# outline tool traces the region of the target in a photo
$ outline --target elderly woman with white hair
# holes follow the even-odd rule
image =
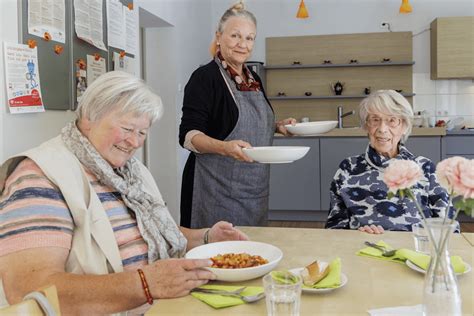
[[[414,202],[407,198],[394,197],[390,199],[387,196],[388,189],[383,180],[383,173],[391,159],[413,160],[423,169],[424,178],[414,187],[413,191],[426,217],[434,217],[443,216],[449,200],[447,192],[440,186],[435,175],[435,166],[431,160],[427,158],[413,155],[404,145],[412,129],[413,110],[408,101],[400,94],[393,90],[380,90],[366,97],[360,104],[359,113],[361,125],[368,133],[369,144],[364,154],[347,158],[341,162],[332,182],[330,189],[331,198],[329,214],[325,228],[344,229],[356,229],[369,233],[379,234],[387,230],[410,231],[413,224],[422,220]]]
[[[19,302],[25,294],[46,285],[53,284],[57,287],[61,308],[64,314],[111,314],[139,308],[136,312],[141,312],[157,298],[171,298],[186,295],[190,290],[215,278],[214,274],[204,268],[213,264],[209,259],[195,260],[181,258],[187,250],[207,242],[248,239],[228,222],[218,222],[212,228],[195,230],[178,227],[173,220],[150,173],[134,154],[143,144],[152,123],[160,117],[163,110],[161,100],[141,80],[123,72],[114,71],[101,76],[88,87],[77,109],[78,118],[65,126],[59,136],[6,161],[0,169],[0,306]]]

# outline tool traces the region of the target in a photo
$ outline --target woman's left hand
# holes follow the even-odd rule
[[[296,119],[294,118],[289,118],[276,122],[276,132],[282,134],[286,136],[291,136],[292,134],[286,129],[285,125],[289,124],[294,125],[297,123]]]
[[[384,229],[382,226],[378,225],[377,226],[372,224],[373,225],[368,225],[362,226],[358,228],[359,231],[364,232],[371,234],[382,234],[384,233]]]
[[[233,227],[231,223],[225,221],[221,221],[212,226],[209,232],[209,243],[214,242],[232,240],[249,240],[248,236],[239,230]]]

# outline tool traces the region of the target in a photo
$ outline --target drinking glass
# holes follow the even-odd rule
[[[263,282],[266,298],[267,316],[281,316],[283,315],[299,316],[302,285],[302,280],[300,276],[297,276],[285,271],[286,272],[278,272],[279,276],[278,278],[274,278],[271,274],[268,274],[263,278]]]
[[[417,223],[412,225],[412,229],[414,240],[415,247],[415,251],[426,254],[430,254],[430,244],[429,240],[428,233],[423,224],[424,223]]]

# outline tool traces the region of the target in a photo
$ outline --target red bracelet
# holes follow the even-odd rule
[[[137,271],[139,275],[141,280],[142,286],[144,290],[147,301],[148,304],[152,305],[153,303],[153,298],[150,292],[144,273],[142,269],[137,269]]]

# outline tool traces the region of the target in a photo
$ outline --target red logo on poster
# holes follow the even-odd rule
[[[38,90],[34,89],[31,90],[31,95],[32,99],[39,99],[39,94]]]

